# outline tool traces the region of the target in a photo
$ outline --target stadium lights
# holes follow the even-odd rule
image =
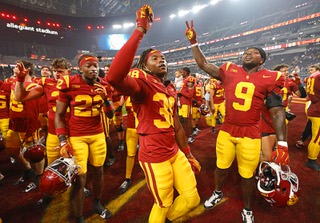
[[[176,17],[176,15],[175,14],[171,14],[169,17],[172,19]]]
[[[122,28],[122,25],[117,24],[113,25],[114,30],[115,29],[119,29]]]
[[[223,0],[213,0],[209,2],[211,3],[209,4],[214,5],[220,2],[221,1]]]
[[[200,10],[207,7],[208,5],[209,4],[205,4],[201,5],[197,5],[192,8],[192,12],[195,13],[199,12]]]
[[[191,10],[180,10],[178,13],[179,16],[181,17],[191,12],[189,11]]]
[[[127,28],[132,27],[136,24],[133,23],[124,23],[123,26],[123,28]]]

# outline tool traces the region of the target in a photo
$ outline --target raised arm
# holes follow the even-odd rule
[[[136,13],[136,27],[134,31],[129,39],[123,47],[119,50],[114,59],[112,63],[108,74],[106,78],[109,83],[116,88],[121,90],[124,94],[131,95],[132,92],[136,91],[139,86],[133,79],[129,79],[127,76],[131,68],[133,60],[139,45],[144,35],[150,28],[154,18],[152,8],[148,5],[143,5]]]
[[[191,45],[192,52],[197,64],[200,68],[211,76],[215,78],[219,79],[219,67],[214,64],[209,63],[205,57],[199,46],[197,38],[195,29],[194,28],[194,24],[192,19],[189,26],[188,20],[186,23],[187,28],[186,29],[185,34]]]
[[[38,98],[43,94],[43,89],[40,85],[27,91],[24,86],[24,84],[25,78],[28,73],[30,70],[30,68],[26,69],[23,64],[24,63],[18,63],[17,66],[19,72],[16,73],[17,79],[16,86],[15,84],[14,94],[15,100],[20,101],[27,101]]]

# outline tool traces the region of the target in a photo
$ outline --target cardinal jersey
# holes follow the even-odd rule
[[[10,95],[10,91],[2,90],[0,90],[0,119],[4,119],[9,118],[9,107]]]
[[[320,72],[316,72],[309,76],[309,77],[307,80],[306,91],[309,98],[311,102],[309,109],[308,107],[307,115],[310,117],[320,117]]]
[[[280,91],[284,84],[284,76],[279,72],[271,71],[264,69],[252,74],[248,74],[241,66],[228,62],[221,66],[219,75],[225,89],[226,111],[227,111],[225,121],[222,125],[221,129],[229,133],[234,137],[238,137],[261,138],[259,126],[260,116],[261,111],[265,98],[273,92],[280,95]]]
[[[139,69],[132,69],[129,74],[132,77],[136,79],[142,90],[138,95],[131,96],[132,105],[137,117],[136,123],[137,127],[137,132],[139,135],[140,147],[139,156],[139,160],[143,162],[161,162],[172,157],[177,153],[179,148],[175,140],[174,125],[173,116],[176,111],[176,91],[173,84],[169,83],[166,87],[157,77],[148,74]]]
[[[56,102],[58,99],[59,94],[59,90],[56,88],[57,82],[54,78],[50,78],[42,77],[38,82],[39,85],[43,86],[43,88],[45,96],[47,102],[48,110],[48,131],[49,133],[54,135],[56,134],[55,129],[54,121],[55,117],[56,107]],[[44,96],[40,97],[43,98]]]
[[[214,104],[218,104],[223,103],[225,99],[224,96],[224,90],[223,86],[218,82],[216,81],[211,84],[211,88],[214,92],[213,97]]]
[[[60,89],[59,101],[70,104],[69,136],[86,136],[98,134],[104,132],[101,124],[100,113],[102,110],[102,106],[104,102],[100,95],[95,92],[95,87],[90,85],[86,84],[80,75],[76,75],[72,76],[64,76],[58,80],[57,89]]]
[[[187,84],[189,80],[190,79],[188,78],[192,76],[189,76],[184,79],[184,82],[180,91],[181,95],[180,100],[180,104],[182,105],[186,105],[191,106],[192,104],[192,99],[194,95],[194,91],[195,91],[194,87],[191,89],[190,87],[189,89]]]
[[[285,79],[284,87],[281,90],[282,98],[284,107],[287,107],[288,105],[288,100],[289,96],[293,94],[293,92],[295,92],[299,90],[297,85],[292,79],[286,78],[288,79]]]
[[[15,83],[14,81],[11,85],[10,108],[10,118],[9,129],[19,132],[25,132],[28,134],[32,134],[38,129],[39,125],[38,121],[39,111],[39,99],[36,99],[25,102],[19,102],[15,100],[14,99],[14,93]],[[31,82],[25,82],[24,85],[26,89],[27,90],[28,90],[36,86],[38,84]]]
[[[266,133],[270,134],[275,133],[275,131],[273,125],[272,120],[270,116],[270,113],[265,105],[264,107],[263,105],[261,113],[260,125],[261,133]]]
[[[194,91],[193,100],[197,102],[193,103],[194,108],[195,107],[199,107],[201,105],[203,96],[202,91],[202,85],[197,83],[196,85],[195,83]]]

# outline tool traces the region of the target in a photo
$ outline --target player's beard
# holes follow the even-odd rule
[[[243,66],[244,69],[245,67],[245,70],[250,70],[258,66],[256,65],[258,64],[256,64],[252,62],[246,63],[244,61]]]

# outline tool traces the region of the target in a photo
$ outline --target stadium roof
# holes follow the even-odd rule
[[[36,11],[46,13],[69,16],[78,17],[111,17],[129,15],[135,13],[138,7],[144,4],[150,4],[154,9],[158,8],[179,2],[183,2],[183,0],[0,0],[0,2],[16,6],[22,8]]]

